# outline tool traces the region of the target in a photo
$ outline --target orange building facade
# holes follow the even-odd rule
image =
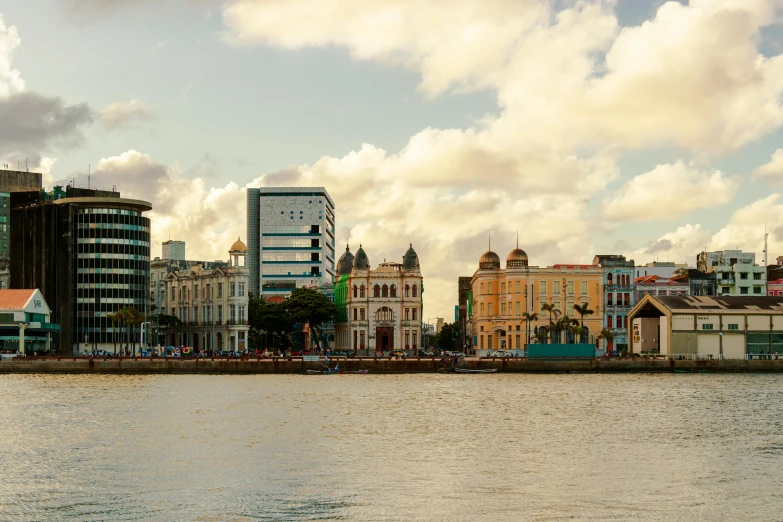
[[[472,277],[471,315],[470,322],[473,342],[472,351],[478,355],[486,355],[498,350],[520,353],[528,343],[535,342],[537,328],[549,324],[549,314],[541,309],[544,304],[551,304],[564,315],[579,320],[580,316],[573,306],[587,303],[593,314],[585,316],[583,338],[593,344],[601,329],[603,320],[603,268],[595,265],[570,265],[560,264],[549,267],[528,266],[528,255],[518,247],[507,256],[505,268],[501,268],[501,261],[496,253],[489,251],[481,256],[478,269]],[[538,313],[538,319],[527,324],[522,315],[526,313]]]

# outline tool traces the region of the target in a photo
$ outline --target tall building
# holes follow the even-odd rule
[[[200,351],[241,351],[247,349],[249,303],[247,286],[248,274],[246,263],[247,246],[238,239],[229,249],[229,260],[225,262],[208,262],[156,259],[151,264],[152,268],[150,302],[155,304],[156,310],[179,319],[181,324],[164,328],[159,332],[159,343],[171,346],[188,346]]]
[[[517,247],[507,255],[505,270],[501,268],[500,257],[490,249],[481,256],[478,269],[472,277],[471,329],[473,333],[472,346],[474,354],[484,355],[495,350],[522,350],[532,341],[570,342],[577,341],[593,343],[602,328],[604,285],[604,268],[594,265],[573,265],[559,264],[549,267],[528,266],[528,255]],[[569,332],[556,332],[547,336],[544,327],[566,315],[570,318],[581,320],[573,305],[586,304],[593,313],[584,317],[584,328],[579,339]],[[537,313],[538,319],[529,323],[524,320],[524,313]],[[555,317],[543,309],[548,303],[560,313]]]
[[[161,258],[165,260],[186,261],[185,246],[185,242],[183,241],[168,240],[168,241],[162,243],[162,253]]]
[[[247,189],[247,217],[249,290],[255,295],[288,295],[295,287],[318,286],[335,282],[335,204],[324,187],[264,187]]]
[[[11,288],[39,288],[50,306],[55,322],[61,324],[61,334],[58,343],[58,353],[74,353],[96,348],[110,350],[121,333],[121,327],[112,323],[110,315],[123,308],[135,308],[142,316],[148,312],[148,299],[150,255],[150,221],[142,214],[152,209],[151,204],[145,201],[121,198],[120,193],[67,187],[64,192],[56,187],[53,193],[12,193],[11,202]]]
[[[415,351],[422,346],[423,313],[422,306],[423,281],[418,257],[411,245],[403,257],[402,263],[383,262],[375,270],[371,269],[368,257],[361,245],[355,256],[346,248],[337,265],[338,283],[335,288],[335,301],[339,310],[335,327],[335,343],[338,350],[351,350],[368,354],[378,351],[403,350]]]
[[[697,270],[707,274],[715,274],[717,290],[717,295],[723,296],[728,295],[734,296],[749,295],[766,295],[767,267],[755,265],[755,253],[746,253],[739,250],[725,250],[713,252],[702,251],[697,257]]]
[[[10,282],[10,211],[11,205],[10,200],[12,192],[39,192],[42,187],[42,175],[38,173],[6,170],[0,170],[0,289],[8,289]]]
[[[472,277],[458,277],[458,292],[457,319],[460,338],[457,345],[462,350],[467,351],[468,347],[472,345],[471,339],[472,335],[470,328],[469,313],[471,311],[470,306],[472,299]]]
[[[595,255],[593,264],[604,268],[604,312],[606,319],[605,326],[612,334],[612,338],[607,341],[607,349],[616,350],[625,353],[629,348],[627,315],[636,303],[636,296],[634,284],[634,260],[628,261],[623,255]]]

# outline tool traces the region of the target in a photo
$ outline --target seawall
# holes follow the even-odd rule
[[[0,374],[21,373],[66,374],[300,374],[309,369],[322,369],[322,363],[313,361],[304,361],[300,358],[222,359],[200,358],[144,358],[122,357],[110,358],[64,357],[29,357],[0,361]],[[663,360],[622,358],[567,360],[467,358],[461,367],[473,369],[495,369],[503,373],[656,373],[682,371],[700,371],[730,373],[745,373],[764,372],[783,373],[783,360]],[[347,359],[331,359],[332,365],[338,360],[341,368],[347,370],[369,370],[371,374],[436,373],[441,366],[439,359],[424,358],[394,359],[355,358]]]

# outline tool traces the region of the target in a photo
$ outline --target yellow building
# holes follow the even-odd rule
[[[573,308],[586,302],[594,314],[584,316],[584,328],[581,341],[593,343],[601,329],[603,314],[603,268],[595,265],[568,265],[560,264],[549,267],[528,266],[528,254],[516,247],[506,258],[506,267],[502,270],[499,256],[492,251],[484,252],[479,261],[479,267],[472,277],[471,316],[470,320],[474,352],[481,356],[495,350],[522,351],[528,342],[535,342],[537,329],[549,324],[549,314],[541,309],[544,304],[553,305],[560,313],[557,317],[567,316],[579,320],[581,315]],[[522,315],[526,313],[538,313],[538,319],[528,324]],[[573,342],[573,334],[567,331],[560,340],[564,342]]]

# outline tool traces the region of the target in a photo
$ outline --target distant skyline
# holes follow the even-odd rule
[[[73,179],[85,184],[89,164],[94,185],[153,202],[153,256],[160,255],[160,243],[170,238],[187,241],[188,258],[223,259],[237,235],[245,240],[245,187],[288,184],[326,187],[336,204],[338,251],[363,244],[372,265],[399,257],[412,242],[420,258],[426,287],[425,316],[453,318],[458,276],[473,275],[491,232],[493,249],[503,260],[518,240],[533,264],[590,263],[595,254],[621,253],[641,264],[655,260],[694,263],[698,251],[740,248],[762,257],[764,225],[769,232],[769,260],[783,254],[783,28],[783,0],[631,0],[363,1],[172,0],[163,6],[150,0],[9,0],[0,9],[0,164],[29,160],[30,169],[43,172],[47,184]]]

